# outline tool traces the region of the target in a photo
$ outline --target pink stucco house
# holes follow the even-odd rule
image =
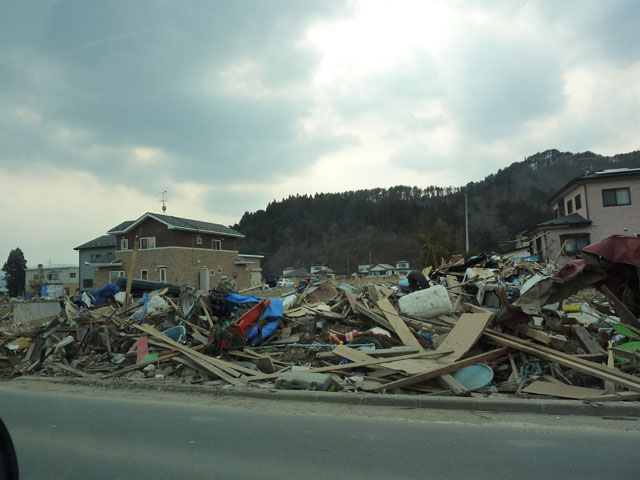
[[[577,255],[581,249],[592,243],[602,240],[613,234],[621,234],[635,236],[640,235],[640,169],[619,168],[590,173],[574,178],[557,192],[548,202],[554,213],[554,218],[516,233],[517,247],[528,245],[531,253],[540,255],[542,261],[554,262],[564,244],[564,252],[558,259],[558,264],[563,264]]]

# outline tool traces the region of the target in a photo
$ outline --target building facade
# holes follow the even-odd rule
[[[558,263],[562,264],[579,254],[580,250],[588,245],[602,240],[614,234],[640,235],[640,169],[620,168],[585,174],[572,180],[555,194],[548,203],[554,213],[554,218],[517,233],[519,244],[528,243],[530,252],[540,256],[542,261],[553,262],[558,257]]]
[[[116,236],[110,234],[101,236],[74,248],[79,253],[79,279],[80,291],[90,290],[94,289],[94,279],[96,267],[91,264],[108,264],[116,259]]]

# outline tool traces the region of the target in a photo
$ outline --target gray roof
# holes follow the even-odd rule
[[[298,268],[282,276],[283,278],[300,277],[307,276],[311,276],[310,272],[303,268]]]
[[[537,224],[538,227],[543,226],[562,226],[583,225],[587,225],[592,223],[592,221],[587,219],[576,213],[570,215],[552,219],[548,221]]]
[[[244,237],[240,232],[223,225],[178,217],[147,212],[135,221],[130,221],[124,222],[109,231],[111,233],[125,233],[147,218],[152,218],[165,224],[170,228],[175,229],[214,233],[231,236]]]
[[[103,235],[83,244],[76,247],[73,249],[76,250],[89,248],[110,247],[114,247],[115,249],[116,243],[116,239],[115,235],[107,234],[108,235]]]
[[[581,176],[576,177],[571,180],[554,194],[548,202],[551,206],[563,192],[573,185],[582,181],[594,181],[619,178],[621,177],[636,176],[640,175],[640,168],[616,168],[614,169],[607,169],[600,171],[591,173],[587,173]]]

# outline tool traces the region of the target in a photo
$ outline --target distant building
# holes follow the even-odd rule
[[[27,294],[45,297],[57,298],[63,295],[75,295],[79,288],[79,269],[77,265],[53,264],[45,267],[41,263],[36,267],[27,267],[25,274],[25,290]]]
[[[79,253],[79,277],[80,291],[90,290],[94,288],[94,277],[96,267],[91,265],[107,265],[116,260],[116,239],[115,235],[107,234],[94,239],[74,248]]]
[[[399,276],[406,276],[411,270],[409,262],[405,260],[400,260],[395,263],[395,266],[390,264],[368,264],[358,265],[358,276],[372,276],[381,277],[398,275]]]
[[[516,233],[516,249],[527,245],[531,254],[540,255],[542,261],[553,262],[560,253],[563,244],[565,256],[559,259],[559,264],[565,263],[567,258],[575,257],[582,248],[615,234],[640,235],[640,169],[620,168],[585,174],[572,180],[553,195],[548,204],[554,210],[554,218],[522,230]]]

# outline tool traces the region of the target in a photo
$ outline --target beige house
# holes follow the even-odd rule
[[[579,254],[580,250],[590,244],[604,239],[613,234],[640,235],[640,169],[620,168],[585,174],[572,180],[561,189],[550,199],[549,204],[554,213],[554,218],[521,231],[516,234],[517,245],[528,244],[532,254],[539,254],[542,261],[554,261],[559,254],[558,264],[562,264]],[[562,244],[564,254],[560,255]]]
[[[25,291],[30,294],[38,296],[57,298],[63,295],[76,295],[79,285],[79,271],[78,266],[74,265],[60,264],[53,264],[46,266],[40,264],[36,267],[27,267],[25,273]]]
[[[240,289],[260,284],[262,279],[261,261],[263,257],[259,255],[238,254],[239,244],[244,235],[228,227],[218,224],[147,212],[136,220],[124,222],[107,232],[116,238],[115,260],[105,263],[94,263],[90,265],[95,267],[94,284],[96,289],[127,275],[131,267],[134,245],[138,245],[133,270],[135,279],[179,285],[187,285],[206,290],[213,288],[224,278],[232,278]]]

